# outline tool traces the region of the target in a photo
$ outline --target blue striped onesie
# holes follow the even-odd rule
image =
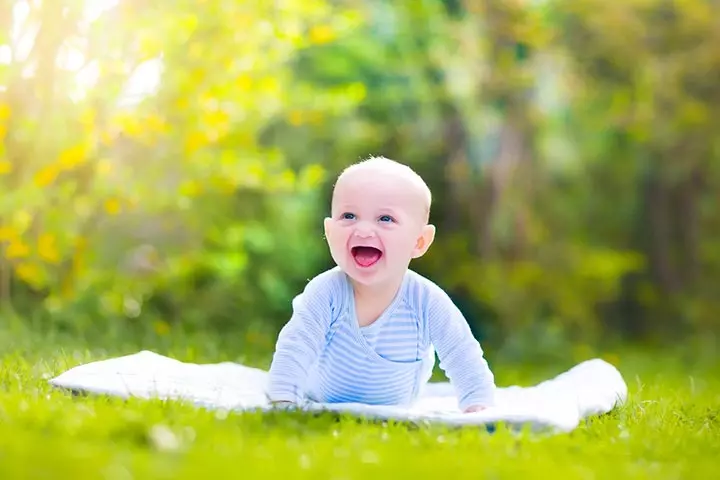
[[[454,386],[461,411],[472,405],[491,406],[494,395],[494,377],[483,355],[482,350],[461,313],[443,290],[431,281],[410,270],[406,273],[398,293],[390,305],[374,323],[360,328],[355,315],[353,289],[348,277],[338,266],[316,276],[293,301],[293,315],[280,332],[270,370],[268,394],[271,401],[288,401],[300,404],[307,400],[328,403],[360,403],[378,405],[411,405],[431,375],[437,351],[441,367]]]

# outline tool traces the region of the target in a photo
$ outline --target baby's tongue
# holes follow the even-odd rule
[[[381,253],[378,249],[371,247],[358,247],[354,249],[354,257],[356,262],[360,265],[364,267],[370,266],[379,260]]]

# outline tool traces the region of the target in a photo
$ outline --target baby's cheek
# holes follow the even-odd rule
[[[331,247],[336,249],[343,243],[342,238],[342,233],[343,232],[339,231],[338,227],[334,227],[327,230],[326,234],[326,238],[328,242]]]

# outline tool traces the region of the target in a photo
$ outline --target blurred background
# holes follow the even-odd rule
[[[706,1],[494,0],[176,0],[170,3],[133,0],[0,1],[0,302],[4,318],[37,331],[90,335],[213,336],[270,354],[278,331],[291,314],[291,300],[313,276],[332,265],[321,231],[334,176],[346,165],[375,154],[410,164],[430,183],[435,200],[431,221],[438,227],[437,240],[427,256],[412,266],[450,292],[488,351],[507,356],[587,356],[602,345],[676,343],[713,345],[720,325],[720,258],[720,4]]]

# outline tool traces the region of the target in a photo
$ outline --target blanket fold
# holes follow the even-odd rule
[[[490,425],[500,423],[518,427],[529,426],[534,429],[568,432],[576,428],[582,420],[590,416],[608,413],[626,401],[627,387],[620,372],[612,365],[600,359],[592,359],[580,363],[557,376],[532,386],[505,386],[497,389],[495,406],[484,411],[470,414],[463,414],[458,410],[455,394],[451,384],[444,382],[430,383],[417,403],[410,408],[353,404],[308,404],[302,408],[311,411],[330,411],[355,415],[366,418],[452,425]],[[134,354],[88,363],[72,368],[49,380],[53,386],[74,391],[122,397],[156,398],[189,401],[199,406],[214,409],[241,410],[270,409],[265,393],[268,373],[264,370],[235,363],[198,364],[182,362],[150,351],[141,351]]]

